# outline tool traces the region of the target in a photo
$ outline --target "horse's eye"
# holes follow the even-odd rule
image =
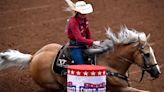
[[[150,57],[150,53],[145,53],[144,56],[148,58]]]

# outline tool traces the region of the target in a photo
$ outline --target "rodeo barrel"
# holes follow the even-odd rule
[[[69,67],[68,65],[67,74],[67,92],[106,92],[106,68],[102,66],[92,65],[70,65]]]

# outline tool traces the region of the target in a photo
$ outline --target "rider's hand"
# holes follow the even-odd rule
[[[94,41],[93,44],[94,45],[100,46],[100,41]]]

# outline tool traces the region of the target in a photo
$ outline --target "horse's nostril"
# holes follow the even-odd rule
[[[158,75],[154,78],[159,78],[159,73]]]
[[[161,73],[159,72],[157,72],[154,77],[156,78],[160,78],[159,77]]]

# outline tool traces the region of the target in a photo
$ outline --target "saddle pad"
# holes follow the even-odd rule
[[[56,57],[53,62],[52,67],[52,71],[56,73],[61,74],[67,70],[67,66],[71,65],[72,63],[71,59],[69,59],[71,58],[67,56],[65,52],[66,48],[67,50],[67,45],[64,45],[59,51]],[[67,53],[69,53],[68,51]]]

